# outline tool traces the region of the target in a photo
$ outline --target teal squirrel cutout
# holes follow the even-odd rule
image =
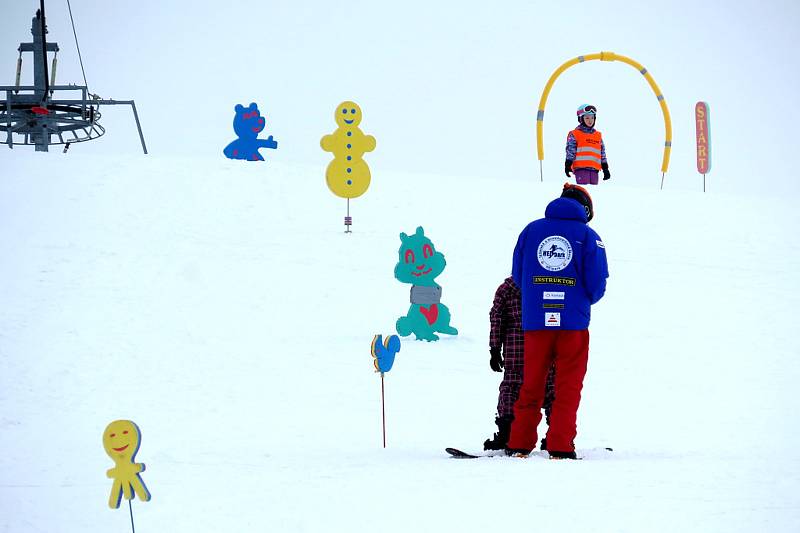
[[[400,232],[401,245],[398,252],[399,259],[394,271],[395,278],[402,282],[411,284],[410,299],[411,303],[407,315],[397,320],[396,329],[400,336],[415,335],[417,340],[435,341],[439,339],[435,332],[457,336],[458,330],[450,325],[451,315],[447,306],[441,303],[441,288],[434,280],[445,268],[446,262],[443,254],[435,250],[432,241],[424,235],[424,229],[420,226],[412,236]]]

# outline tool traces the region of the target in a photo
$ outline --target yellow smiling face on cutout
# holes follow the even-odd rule
[[[141,434],[137,425],[129,420],[117,420],[108,424],[103,434],[103,445],[106,452],[115,463],[114,467],[106,471],[106,477],[114,479],[108,502],[109,508],[118,509],[122,496],[131,501],[135,493],[141,501],[150,501],[150,494],[139,474],[145,470],[145,464],[133,462],[141,441]]]
[[[335,117],[336,123],[341,127],[356,127],[360,124],[362,117],[362,113],[360,107],[355,103],[351,101],[344,101],[336,108]]]
[[[133,422],[126,420],[117,420],[108,425],[103,435],[103,444],[106,452],[115,462],[119,462],[123,460],[131,460],[138,449],[140,442],[140,433],[138,428]]]

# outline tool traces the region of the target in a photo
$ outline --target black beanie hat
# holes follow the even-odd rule
[[[564,184],[561,196],[563,198],[570,198],[579,202],[584,208],[588,217],[587,221],[591,221],[593,217],[593,203],[590,195],[586,189],[578,185],[574,185],[568,182]]]

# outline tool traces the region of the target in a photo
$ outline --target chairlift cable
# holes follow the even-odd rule
[[[89,93],[88,82],[87,82],[81,53],[76,32],[75,27],[74,21],[71,8],[70,0],[67,0],[68,9],[72,26],[72,28],[80,63],[85,85],[86,85],[87,89],[87,93]]]

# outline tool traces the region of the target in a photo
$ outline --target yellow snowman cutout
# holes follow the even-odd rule
[[[362,113],[360,107],[352,101],[344,101],[336,109],[335,118],[338,128],[331,134],[323,136],[320,143],[323,150],[334,154],[334,158],[327,167],[326,174],[326,181],[329,188],[336,196],[349,199],[359,197],[368,189],[371,179],[369,167],[362,158],[364,153],[374,151],[377,142],[373,136],[364,134],[358,127],[362,119]]]
[[[151,496],[139,474],[145,470],[145,465],[140,463],[134,463],[135,456],[139,448],[141,440],[141,434],[137,425],[130,420],[117,420],[108,425],[103,435],[103,444],[106,452],[115,463],[115,467],[107,470],[107,477],[114,479],[108,503],[110,508],[114,509],[118,508],[123,494],[127,500],[132,500],[134,491],[141,501],[149,501]]]

